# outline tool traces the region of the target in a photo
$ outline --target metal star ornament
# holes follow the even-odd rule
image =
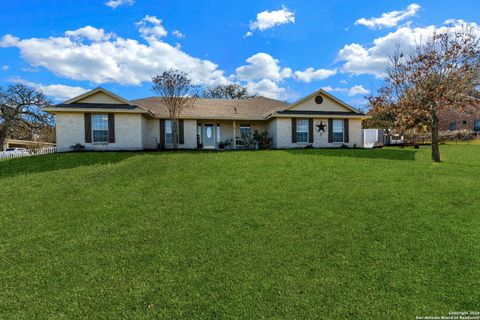
[[[323,123],[323,121],[320,121],[316,123],[317,132],[325,132],[326,130],[326,124]]]

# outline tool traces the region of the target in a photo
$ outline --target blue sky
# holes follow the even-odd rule
[[[115,0],[61,1],[52,0],[22,1],[3,1],[0,17],[0,86],[21,82],[41,89],[57,102],[100,85],[128,99],[153,95],[149,81],[151,76],[169,68],[174,68],[190,73],[196,84],[208,86],[220,83],[237,82],[262,95],[283,100],[293,101],[320,88],[324,88],[357,108],[365,103],[364,96],[381,86],[381,78],[387,55],[398,44],[407,50],[419,39],[426,37],[436,29],[457,28],[466,22],[479,31],[480,1],[345,1],[177,1]]]

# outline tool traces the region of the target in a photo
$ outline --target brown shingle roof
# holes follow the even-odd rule
[[[181,118],[201,118],[224,119],[262,119],[274,112],[287,108],[289,104],[284,102],[259,96],[258,98],[242,99],[206,99],[200,98],[196,100],[193,107],[186,108],[182,111]],[[156,117],[165,118],[169,116],[166,106],[162,103],[162,99],[157,97],[150,97],[131,101],[131,103],[139,106],[153,113]]]

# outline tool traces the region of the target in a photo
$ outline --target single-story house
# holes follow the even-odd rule
[[[178,147],[184,149],[216,149],[221,141],[230,140],[238,148],[242,134],[252,133],[256,130],[266,131],[273,140],[273,148],[300,148],[310,145],[316,148],[333,148],[345,145],[352,147],[363,147],[362,120],[369,117],[323,90],[319,90],[292,104],[263,97],[244,99],[197,99],[194,105],[184,110],[180,116],[178,132]],[[84,145],[87,150],[141,150],[171,147],[173,141],[171,125],[167,108],[159,97],[152,97],[129,101],[102,88],[98,88],[59,104],[50,107],[45,110],[55,115],[56,125],[57,147],[59,151],[70,151],[72,146],[78,144]]]

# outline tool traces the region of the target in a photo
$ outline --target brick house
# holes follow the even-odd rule
[[[464,130],[480,132],[480,107],[472,107],[464,113],[456,111],[443,111],[439,112],[439,127],[440,131],[445,131]]]

